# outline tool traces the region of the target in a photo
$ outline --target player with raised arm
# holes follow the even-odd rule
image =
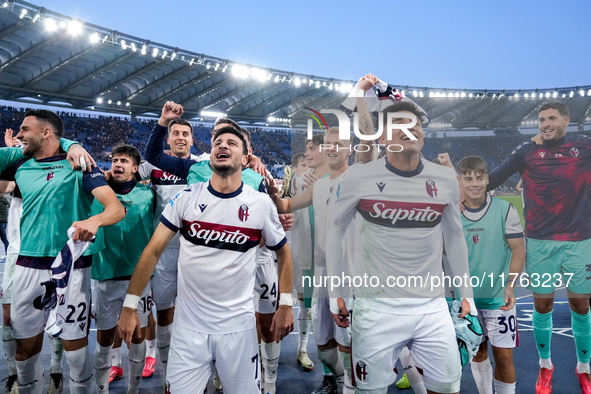
[[[43,369],[39,363],[47,312],[33,308],[33,300],[43,294],[44,288],[38,284],[48,281],[51,275],[50,265],[68,239],[67,231],[68,227],[76,227],[73,240],[88,241],[97,233],[99,227],[110,225],[122,219],[125,211],[96,168],[89,173],[71,171],[66,156],[60,146],[60,138],[64,130],[63,122],[56,114],[45,110],[30,110],[26,112],[18,135],[24,146],[23,153],[32,159],[19,162],[3,173],[5,179],[16,181],[23,198],[23,213],[21,221],[21,245],[15,269],[14,288],[21,290],[13,294],[11,313],[13,335],[17,344],[16,354],[19,388],[20,393],[41,393]],[[66,319],[61,336],[67,361],[70,367],[70,392],[75,393],[89,392],[92,384],[92,362],[90,358],[87,339],[90,303],[90,256],[86,255],[74,262],[74,269],[70,279],[68,309],[71,313]],[[91,207],[94,197],[105,206],[105,212],[91,217]],[[90,249],[87,254],[94,253]]]
[[[177,265],[179,250],[179,239],[178,235],[173,238],[168,247],[163,253],[156,267],[155,274],[151,281],[153,299],[157,312],[156,341],[159,356],[164,368],[165,374],[168,357],[177,286]],[[154,229],[158,226],[161,213],[172,197],[188,186],[186,178],[177,176],[162,170],[146,161],[140,165],[138,172],[141,180],[151,180],[152,187],[157,197],[157,205],[154,223]],[[209,158],[209,154],[205,153],[199,156],[191,154],[191,148],[193,144],[193,128],[190,122],[181,118],[173,118],[168,125],[167,129],[168,133],[167,142],[170,146],[171,156],[198,161]],[[156,359],[148,354],[144,370],[143,377],[151,376],[155,369]],[[121,367],[113,366],[111,376],[115,378],[123,376],[123,371]]]
[[[422,369],[425,388],[436,393],[457,393],[460,387],[461,369],[454,329],[445,300],[443,287],[427,285],[428,278],[442,275],[442,251],[444,242],[456,275],[468,274],[467,248],[462,231],[460,212],[458,208],[459,192],[458,182],[453,171],[420,159],[424,136],[422,113],[411,101],[402,101],[383,110],[384,124],[402,125],[379,139],[387,149],[387,158],[349,169],[337,187],[326,247],[328,276],[339,275],[343,272],[343,237],[352,220],[356,217],[358,255],[356,273],[378,278],[384,287],[364,286],[355,289],[355,317],[352,324],[353,343],[362,345],[352,347],[352,360],[357,393],[385,394],[388,386],[395,381],[393,366],[403,346],[407,345],[417,366]],[[335,298],[336,303],[330,302],[336,323],[344,327],[349,323],[346,303]],[[462,317],[474,309],[471,288],[467,285],[460,288],[462,300]],[[391,277],[419,281],[423,286],[385,287]],[[332,296],[339,296],[339,288]]]
[[[263,235],[270,249],[276,250],[279,266],[280,288],[291,289],[291,263],[290,252],[274,206],[269,198],[240,181],[242,166],[246,163],[247,147],[243,135],[230,126],[215,130],[211,161],[211,166],[214,172],[210,181],[196,184],[177,194],[163,213],[160,224],[141,257],[133,274],[119,324],[119,331],[123,339],[128,340],[139,325],[136,307],[142,288],[146,285],[160,255],[177,231],[181,232],[177,307],[167,374],[170,391],[177,393],[194,393],[203,391],[215,363],[226,393],[258,393],[260,389],[260,376],[255,319],[252,306],[252,292],[254,287],[256,263],[255,259],[256,249]],[[282,294],[271,328],[278,342],[294,328],[290,293]]]
[[[487,282],[474,289],[474,299],[484,332],[483,341],[471,364],[471,369],[480,394],[493,394],[493,371],[488,356],[487,338],[491,344],[495,363],[494,380],[494,391],[499,394],[508,394],[515,393],[516,376],[513,361],[513,349],[518,343],[518,338],[514,288],[523,269],[525,258],[523,231],[518,213],[512,204],[486,194],[486,186],[488,182],[486,161],[479,156],[468,156],[459,161],[456,167],[461,191],[465,197],[465,209],[462,215],[464,234],[468,248],[470,272],[472,276],[485,277],[492,275],[495,279],[493,283]]]
[[[123,220],[104,229],[102,233],[104,240],[105,248],[98,253],[92,264],[92,279],[97,281],[95,288],[95,313],[97,332],[97,344],[95,350],[94,365],[96,373],[96,385],[98,393],[109,393],[109,376],[111,368],[111,359],[110,354],[115,338],[117,324],[131,275],[139,257],[149,241],[153,231],[154,214],[156,206],[155,195],[150,187],[137,182],[135,178],[141,159],[139,151],[133,146],[121,144],[113,148],[111,154],[111,177],[108,183],[125,209],[125,216]],[[141,331],[136,333],[131,341],[129,355],[129,386],[128,393],[137,393],[144,368],[145,354],[145,330],[151,310],[150,286],[148,284],[142,293],[141,300],[137,307],[141,322]],[[96,200],[93,205],[93,213],[100,213],[103,208]]]
[[[578,363],[575,372],[585,394],[591,393],[591,379],[589,362],[591,354],[591,324],[589,316],[589,296],[591,292],[591,282],[589,258],[591,254],[591,206],[590,202],[591,168],[591,138],[583,135],[566,135],[566,129],[570,122],[568,107],[559,102],[547,102],[538,109],[539,128],[544,141],[540,146],[528,140],[519,145],[489,176],[488,190],[494,190],[517,171],[521,174],[524,193],[524,212],[527,255],[526,273],[534,299],[533,327],[539,358],[540,369],[536,385],[536,393],[541,394],[551,393],[554,368],[551,359],[552,314],[555,288],[566,285],[571,313],[571,321]]]

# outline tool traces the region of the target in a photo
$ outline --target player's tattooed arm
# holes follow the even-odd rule
[[[515,273],[521,274],[525,263],[525,251],[523,238],[513,238],[507,239],[508,244],[512,254],[510,262],[509,279],[505,285],[504,290],[504,299],[505,305],[501,306],[499,309],[507,311],[514,307],[516,300],[514,292],[514,287],[518,283],[519,276],[515,276]]]
[[[120,336],[127,344],[129,349],[134,332],[138,336],[140,332],[140,325],[139,318],[137,314],[137,303],[153,272],[160,257],[176,233],[171,230],[160,222],[150,241],[140,257],[132,275],[128,288],[128,293],[122,309],[118,324],[118,331]],[[134,301],[135,308],[127,306],[128,300]]]
[[[90,241],[97,232],[99,227],[109,226],[118,222],[124,218],[125,214],[125,210],[113,191],[109,186],[99,186],[101,187],[94,188],[91,193],[103,205],[104,209],[100,214],[92,216],[86,220],[74,222],[71,227],[77,227],[73,237],[73,240]]]
[[[290,305],[283,305],[281,301],[281,293],[280,295],[279,306],[274,316],[270,330],[273,334],[275,341],[278,343],[294,329],[294,318],[292,308]],[[293,289],[292,278],[292,266],[291,251],[287,242],[280,249],[276,251],[278,266],[279,289]],[[290,298],[291,300],[291,293],[285,293]]]

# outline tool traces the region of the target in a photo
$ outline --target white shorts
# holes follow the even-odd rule
[[[185,329],[175,324],[173,326],[167,370],[167,379],[166,386],[170,388],[170,392],[176,394],[190,394],[203,392],[215,365],[226,394],[260,394],[260,364],[256,326],[248,330],[229,334],[206,334]]]
[[[108,330],[113,328],[117,325],[128,289],[129,284],[129,280],[108,280],[104,281],[97,281],[94,291],[95,314],[96,326],[98,330]],[[140,327],[143,328],[148,325],[148,318],[152,308],[152,299],[150,291],[150,283],[147,284],[142,293],[137,309],[140,322]]]
[[[16,262],[18,257],[18,253],[8,253],[6,257],[3,274],[2,283],[2,289],[0,292],[0,303],[5,304],[11,304],[14,272],[16,266]]]
[[[43,332],[50,312],[34,308],[33,303],[35,298],[44,294],[45,287],[40,284],[51,279],[51,270],[29,268],[17,265],[14,274],[14,289],[20,289],[12,294],[11,315],[13,334],[14,339],[21,339],[32,338]],[[60,338],[67,340],[74,340],[86,338],[90,322],[91,296],[91,267],[77,269],[73,269],[68,288],[68,311]]]
[[[314,295],[312,299],[311,313],[313,325],[313,332],[316,343],[320,346],[326,345],[331,339],[335,339],[339,345],[346,347],[351,347],[351,325],[347,328],[339,327],[334,320],[330,308],[330,300],[328,297],[328,291],[326,287],[318,287],[314,289]],[[353,299],[345,299],[346,307],[350,310],[350,321],[352,321],[353,311]]]
[[[256,272],[255,286],[253,295],[254,295],[253,299],[256,312],[263,314],[272,314],[276,312],[277,308],[277,300],[279,292],[279,288],[277,268],[277,264],[274,260],[270,260],[266,263],[257,265]]]
[[[151,279],[153,298],[157,310],[165,310],[175,306],[175,302],[177,293],[177,282],[178,266],[179,248],[166,248],[162,254],[156,266],[154,275]]]
[[[490,341],[491,345],[500,348],[513,348],[518,346],[519,338],[517,326],[516,307],[513,307],[510,311],[505,311],[498,309],[478,309],[478,317],[481,323],[483,330],[483,342],[487,339]]]
[[[460,357],[452,321],[448,310],[422,315],[395,315],[378,312],[359,306],[356,299],[355,314],[352,330],[352,376],[357,388],[365,390],[385,389],[395,381],[396,377],[393,369],[403,347],[408,347],[418,370],[422,371],[425,388],[440,393],[454,393],[460,391],[461,373]]]

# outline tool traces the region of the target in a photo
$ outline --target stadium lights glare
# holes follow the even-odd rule
[[[162,55],[162,59],[163,59],[168,55],[168,51],[166,50],[164,50]]]
[[[38,13],[34,16],[33,21],[34,24],[41,16],[41,15],[42,14]]]
[[[48,32],[52,32],[56,30],[57,29],[57,25],[55,21],[51,18],[47,18],[46,20],[45,18],[45,28]]]
[[[274,82],[277,83],[279,82],[279,75],[276,75],[274,79]]]
[[[131,43],[131,47],[133,52],[136,52],[137,50],[135,43]]]
[[[121,40],[121,46],[123,50],[126,50],[127,49],[127,45],[125,40]]]
[[[249,70],[250,76],[254,79],[262,82],[263,81],[267,80],[267,74],[264,70],[257,68],[253,68]]]
[[[222,72],[225,72],[227,68],[227,65],[224,65],[223,69],[222,67]]]
[[[105,43],[109,36],[110,35],[106,34],[105,35],[102,40],[102,43]]]
[[[574,95],[574,91],[570,91],[569,97],[573,97]]]
[[[318,81],[315,82],[315,87],[318,88],[320,88],[320,82]]]
[[[232,75],[238,78],[244,79],[248,77],[250,73],[250,71],[248,67],[241,65],[237,64],[232,67]]]
[[[99,33],[95,32],[90,35],[89,39],[92,44],[98,43],[99,39],[100,39],[98,34]]]
[[[195,59],[193,58],[195,57],[191,58],[190,62],[189,63],[190,66],[193,64]]]
[[[141,52],[142,55],[145,55],[147,52],[147,45],[144,44],[142,47]]]
[[[206,66],[206,68],[208,71],[211,67],[211,64],[208,62]]]
[[[329,90],[333,90],[333,83],[330,83],[329,88]]]
[[[220,65],[219,63],[216,63],[214,70],[215,71],[217,71],[219,69]]]
[[[128,107],[130,106],[130,103],[128,102],[126,102],[125,106]]]
[[[25,10],[24,8],[21,10],[20,19],[23,19],[24,17],[27,13],[28,12],[26,8]]]
[[[303,80],[302,78],[302,83],[306,84],[307,83],[307,79],[305,77]]]
[[[227,114],[221,112],[209,111],[202,111],[201,113],[201,117],[206,118],[223,118],[227,117]]]
[[[66,28],[66,22],[62,21],[59,22],[59,27],[62,28]]]
[[[108,100],[108,104],[111,105],[112,104],[112,100]]]
[[[101,98],[97,98],[97,104],[102,104],[103,103],[103,99]]]
[[[171,56],[171,61],[174,60],[177,56],[177,52],[175,51],[174,51]]]
[[[158,54],[158,48],[154,48],[152,54],[153,57],[156,57]]]
[[[80,34],[82,31],[82,25],[79,21],[73,20],[68,24],[68,30],[69,34],[74,35],[74,36]]]
[[[118,105],[120,106],[121,105],[121,101],[118,101],[117,104]]]
[[[581,89],[579,92],[581,96],[585,96],[585,94],[584,90]]]
[[[4,2],[3,5],[4,8],[7,8],[9,4],[7,3],[9,2]]]
[[[294,83],[296,87],[299,87],[301,85],[301,81],[299,77],[297,77],[294,79]]]

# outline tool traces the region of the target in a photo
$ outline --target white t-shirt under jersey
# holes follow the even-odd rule
[[[221,334],[241,331],[255,327],[255,318],[252,300],[256,269],[255,254],[261,238],[265,239],[270,250],[278,250],[287,242],[273,202],[267,194],[261,193],[244,184],[235,192],[227,194],[216,192],[208,182],[195,184],[177,194],[166,207],[160,220],[171,230],[180,232],[180,249],[178,269],[178,287],[175,323],[190,330],[210,334]]]

